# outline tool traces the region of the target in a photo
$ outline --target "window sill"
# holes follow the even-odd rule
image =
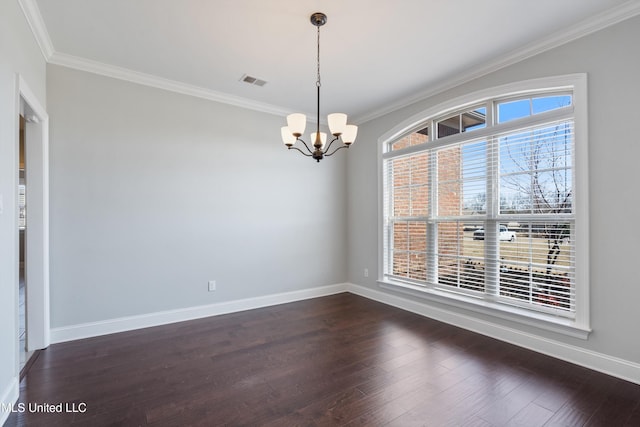
[[[386,279],[377,281],[381,288],[398,292],[411,296],[459,308],[489,316],[556,333],[584,340],[588,339],[591,328],[576,324],[573,320],[531,311],[513,306],[508,306],[474,298],[468,296],[441,291],[437,289],[428,288],[403,282]]]

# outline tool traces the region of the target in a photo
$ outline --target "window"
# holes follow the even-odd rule
[[[542,326],[585,337],[588,330],[588,252],[586,188],[586,108],[584,104],[585,76],[577,75],[560,78],[531,81],[483,92],[483,98],[459,99],[440,109],[436,108],[410,119],[381,139],[382,209],[380,260],[380,281],[384,284],[477,310]],[[562,83],[553,88],[549,83]]]

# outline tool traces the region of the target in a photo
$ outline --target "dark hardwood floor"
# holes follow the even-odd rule
[[[26,404],[26,411],[13,413],[5,425],[52,426],[223,426],[342,426],[504,426],[640,426],[640,386],[356,296],[348,293],[266,308],[54,345],[40,354],[21,383],[19,402]],[[73,412],[53,413],[29,412],[29,403],[63,404]]]

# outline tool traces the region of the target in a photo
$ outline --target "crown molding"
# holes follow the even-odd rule
[[[283,116],[292,112],[281,107],[215,91],[197,86],[140,72],[71,55],[55,52],[51,57],[48,62],[52,64],[92,73],[143,85],[191,96],[266,113]]]
[[[53,54],[54,54],[55,50],[37,4],[35,0],[17,0],[22,10],[44,58],[47,63]]]
[[[505,55],[477,67],[471,71],[461,73],[435,84],[424,90],[418,92],[412,96],[403,98],[399,101],[385,107],[355,118],[354,122],[360,124],[380,117],[453,88],[547,51],[611,26],[640,14],[640,0],[630,0],[622,4],[561,31],[552,34],[544,38],[518,48]]]
[[[178,93],[205,99],[239,107],[280,116],[284,116],[293,112],[281,107],[219,92],[173,80],[95,61],[88,59],[62,53],[56,52],[37,4],[36,0],[17,0],[20,6],[36,41],[46,62],[53,64],[114,78]]]
[[[497,59],[477,67],[472,71],[461,73],[389,105],[354,118],[354,123],[361,124],[390,113],[506,67],[628,19],[640,14],[640,0],[629,0],[628,1],[573,26],[521,47]],[[83,58],[56,52],[41,15],[36,0],[18,0],[29,25],[46,61],[50,63],[93,73],[174,92],[276,115],[284,116],[293,111],[281,107],[215,91],[200,87]]]

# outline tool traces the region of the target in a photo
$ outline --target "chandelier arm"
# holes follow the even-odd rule
[[[345,148],[349,148],[349,145],[342,145],[334,150],[333,152],[328,154],[324,154],[325,157],[328,157],[334,154],[341,149]]]
[[[305,147],[309,153],[313,153],[313,152],[306,143],[305,141],[300,138],[297,138],[297,141],[303,142],[302,143]],[[300,151],[302,150],[297,149]],[[295,148],[297,147],[292,147]]]
[[[324,151],[327,152],[328,152],[333,143],[339,139],[339,137],[334,137],[328,145]]]
[[[288,147],[288,149],[294,149],[298,151],[305,156],[310,157],[312,157],[312,154],[308,154],[303,151],[297,147],[291,146],[292,147]]]

